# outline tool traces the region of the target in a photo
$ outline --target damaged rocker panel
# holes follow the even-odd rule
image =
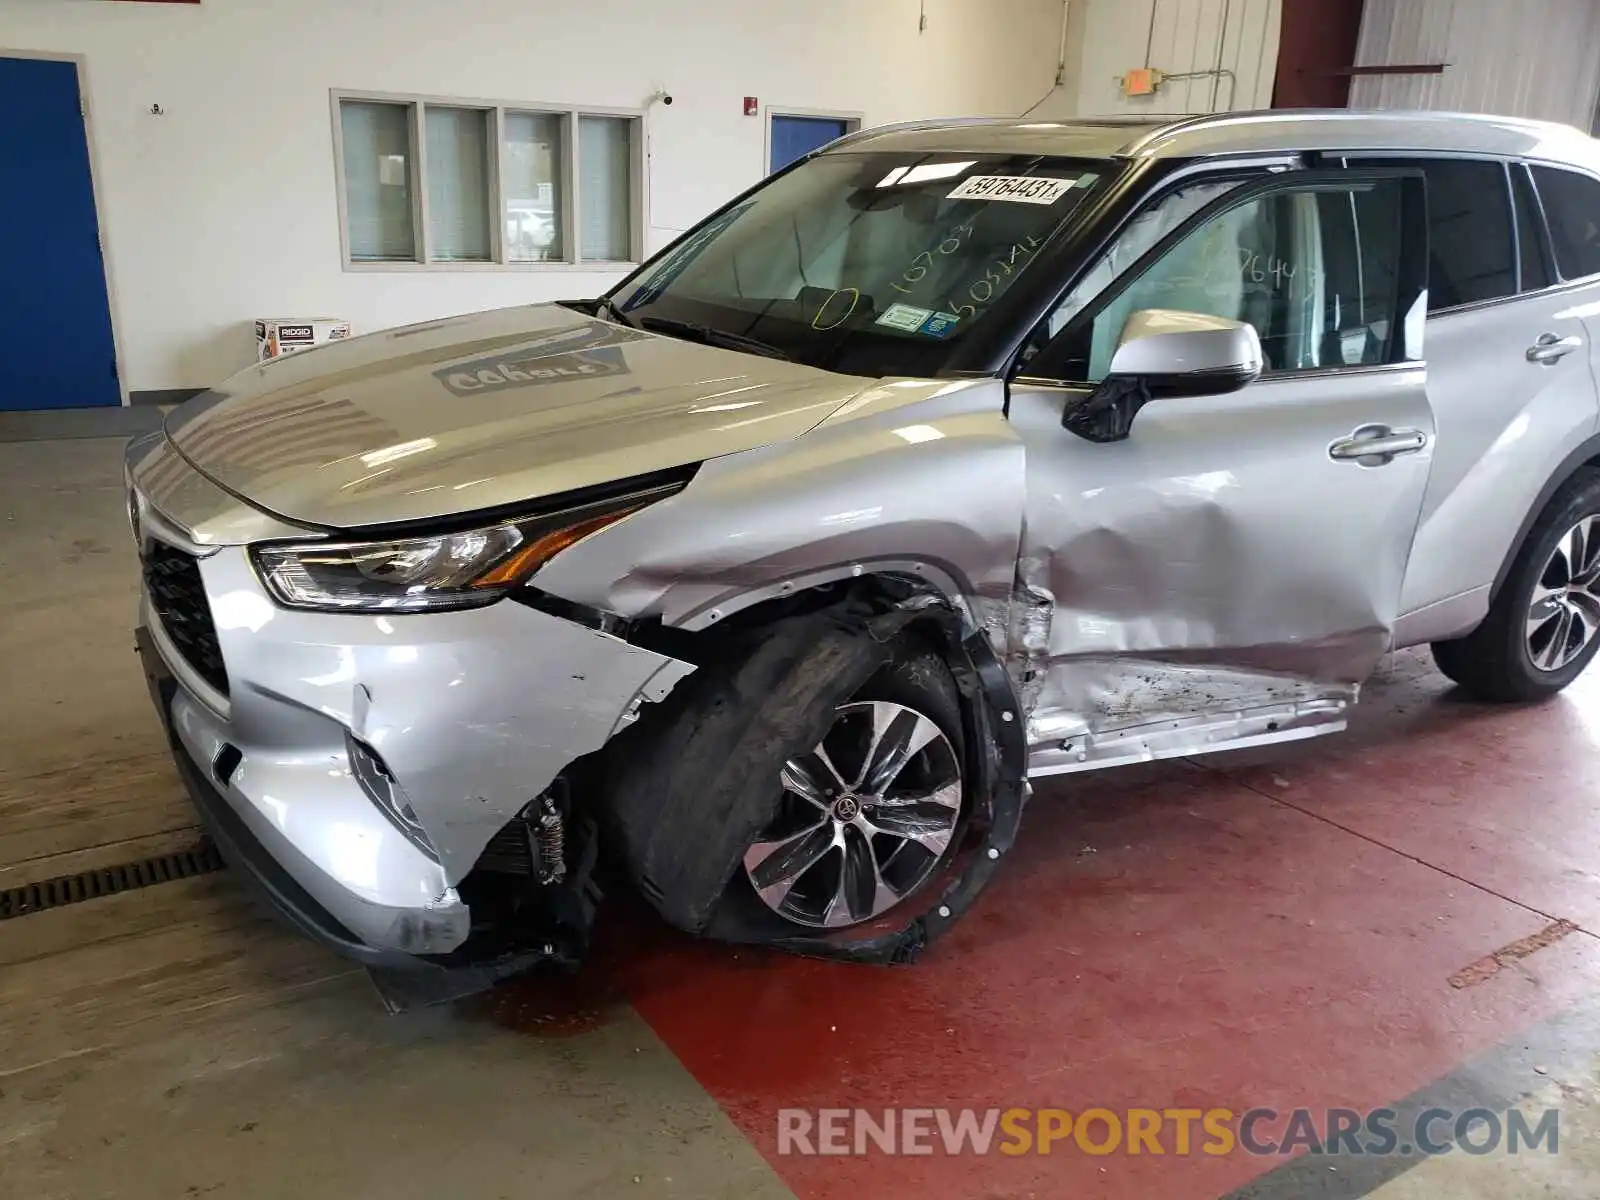
[[[1140,762],[1250,747],[1340,732],[1346,727],[1349,709],[1359,700],[1359,684],[1324,684],[1301,678],[1206,664],[1166,662],[1131,656],[1125,657],[1087,657],[1055,663],[1046,679],[1031,684],[1034,703],[1027,720],[1031,776],[1097,770]]]
[[[1033,777],[1104,769],[1136,763],[1280,743],[1341,732],[1347,728],[1348,708],[1356,701],[1354,686],[1305,700],[1261,705],[1241,710],[1204,712],[1115,729],[1092,730],[1035,745],[1030,754],[1029,773]]]

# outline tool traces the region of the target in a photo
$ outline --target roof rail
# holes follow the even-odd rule
[[[1169,123],[1149,129],[1120,148],[1118,155],[1133,158],[1158,139],[1169,136],[1174,133],[1216,123],[1222,119],[1262,115],[1258,112],[1242,111],[1198,114],[1176,117]]]
[[[1120,149],[1119,154],[1131,157],[1150,151],[1161,141],[1176,135],[1215,126],[1304,122],[1339,124],[1381,120],[1398,124],[1403,122],[1428,123],[1465,121],[1504,128],[1513,127],[1549,133],[1587,135],[1574,127],[1551,122],[1476,113],[1463,113],[1432,110],[1305,109],[1240,110],[1197,115],[1149,130]]]

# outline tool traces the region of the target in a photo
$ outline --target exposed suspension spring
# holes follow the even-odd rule
[[[537,813],[534,818],[537,846],[535,869],[539,883],[545,885],[561,882],[566,873],[565,848],[566,833],[564,812],[568,799],[566,780],[559,777],[539,799]]]

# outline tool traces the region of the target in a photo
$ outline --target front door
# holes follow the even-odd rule
[[[1182,223],[1075,314],[1011,386],[1010,418],[1027,446],[1027,512],[1018,583],[1027,597],[1011,633],[1027,662],[1023,676],[1035,773],[1082,770],[1334,731],[1388,647],[1429,469],[1434,433],[1420,344],[1426,300],[1426,209],[1421,179],[1399,171],[1306,172],[1236,186]],[[1176,309],[1245,321],[1259,333],[1268,369],[1259,381],[1229,394],[1149,401],[1120,442],[1094,443],[1062,428],[1062,413],[1104,378],[1129,316],[1147,309]],[[1394,451],[1365,454],[1363,442]]]
[[[9,233],[4,284],[0,284],[0,410],[59,408],[118,405],[121,398],[76,63],[0,56],[0,151],[0,224]]]

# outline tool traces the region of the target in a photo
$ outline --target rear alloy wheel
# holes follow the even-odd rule
[[[1600,630],[1600,516],[1585,517],[1565,533],[1550,556],[1534,589],[1526,623],[1527,649],[1534,668],[1545,673],[1559,672],[1583,654]]]
[[[930,716],[904,703],[859,699],[839,706],[822,741],[810,752],[788,760],[781,772],[783,798],[774,820],[742,856],[745,875],[762,904],[781,917],[807,928],[841,930],[876,920],[918,890],[948,858],[962,822],[964,790],[961,757],[941,726]]]
[[[1499,589],[1481,626],[1465,637],[1432,645],[1434,658],[1441,671],[1477,698],[1498,702],[1524,702],[1542,699],[1562,690],[1585,669],[1600,648],[1600,472],[1582,468],[1556,492],[1534,524]]]

